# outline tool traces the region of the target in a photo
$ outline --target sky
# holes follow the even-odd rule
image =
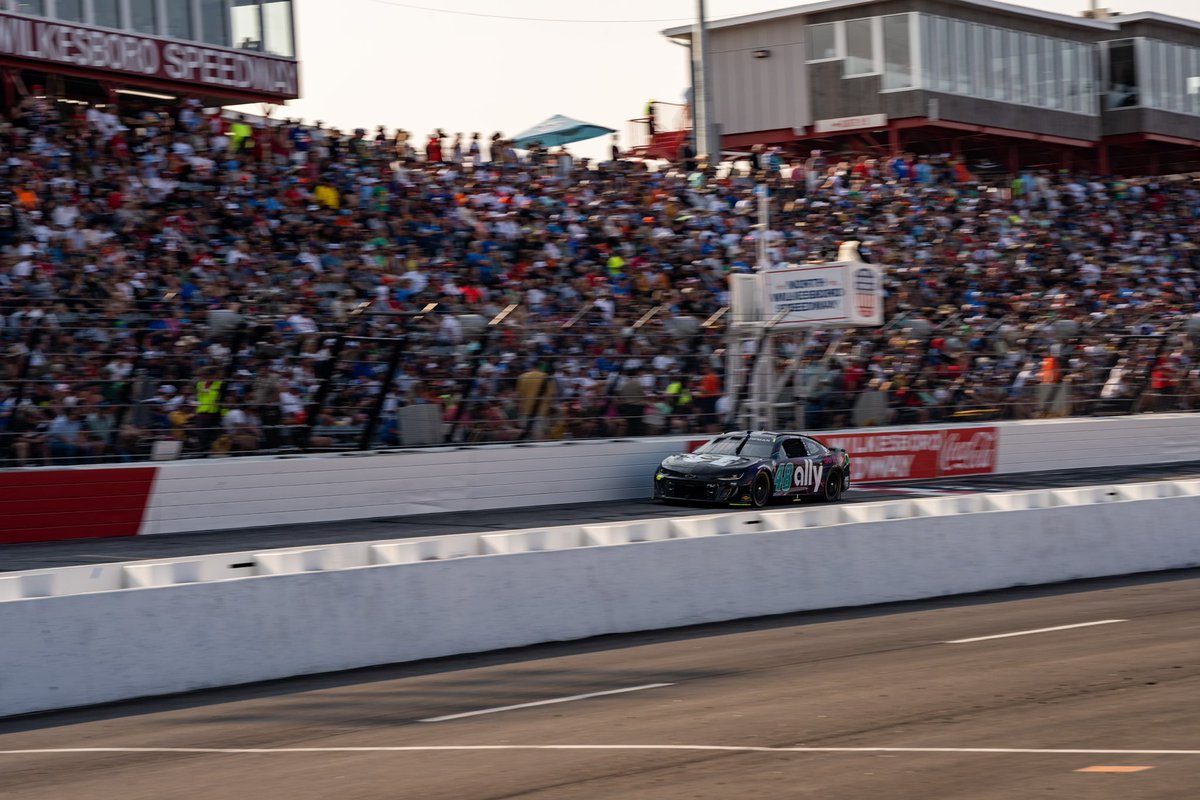
[[[405,128],[421,143],[437,127],[449,132],[514,135],[557,113],[614,128],[625,138],[629,119],[640,116],[648,100],[679,102],[689,82],[686,50],[660,36],[660,30],[693,22],[696,0],[317,0],[295,0],[302,98],[273,113],[346,128]],[[1198,0],[1101,0],[1100,5],[1125,14],[1149,11],[1200,20]],[[710,20],[798,5],[783,0],[706,0]],[[1088,0],[1038,0],[1039,9],[1075,15],[1088,6]],[[596,157],[605,154],[606,138],[572,146],[578,155]],[[248,106],[247,110],[261,114],[262,106]]]

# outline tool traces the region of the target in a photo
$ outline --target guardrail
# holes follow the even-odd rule
[[[595,636],[824,608],[881,603],[1102,576],[1200,565],[1200,542],[1194,522],[1200,510],[1200,480],[1155,483],[952,497],[478,534],[265,552],[31,572],[0,578],[7,601],[0,603],[5,646],[0,652],[0,716],[293,676]]]

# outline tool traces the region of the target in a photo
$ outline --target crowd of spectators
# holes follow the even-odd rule
[[[518,152],[502,136],[348,132],[293,121],[251,120],[197,105],[115,109],[28,97],[0,130],[0,458],[16,464],[142,458],[165,441],[186,454],[240,453],[296,447],[391,446],[445,437],[469,442],[718,431],[739,402],[739,373],[727,373],[724,319],[730,273],[753,271],[757,237],[754,186],[769,185],[773,211],[767,249],[775,264],[833,259],[842,240],[859,239],[864,257],[887,266],[887,327],[782,337],[776,362],[779,420],[808,427],[1200,407],[1200,375],[1193,345],[1200,292],[1200,183],[1190,176],[1117,178],[1037,171],[988,178],[947,157],[835,158],[815,151],[800,158],[758,149],[732,168],[687,161],[654,170],[638,160],[579,160],[564,147]],[[863,420],[864,393],[883,399]],[[405,429],[419,417],[424,435]]]

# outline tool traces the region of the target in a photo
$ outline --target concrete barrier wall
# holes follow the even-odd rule
[[[384,561],[457,554],[436,549],[358,553],[332,548],[311,548],[280,555],[257,576],[202,583],[204,564],[147,571],[146,580],[182,584],[0,602],[0,716],[18,713],[545,642],[806,610],[905,600],[1056,581],[1200,565],[1200,540],[1194,523],[1200,510],[1200,484],[1179,482],[1170,490],[1083,489],[803,509],[770,514],[724,514],[673,521],[670,530],[655,522],[479,535],[477,543],[460,536],[453,548],[479,547],[491,555],[337,569],[357,557]],[[602,539],[632,543],[595,546]]]
[[[162,465],[141,533],[169,533],[470,510],[623,499],[649,494],[653,466],[666,456],[683,448],[680,439],[650,439],[619,442],[588,442],[520,447],[443,448],[405,453],[282,459],[227,459]]]
[[[155,467],[49,470],[0,473],[0,498],[18,502],[12,515],[0,522],[0,543],[86,536],[174,533],[578,502],[620,500],[648,496],[653,469],[664,456],[689,448],[695,437],[666,437],[652,439],[441,448],[391,453],[218,459],[164,463]],[[1071,419],[999,423],[986,429],[995,447],[975,470],[955,470],[953,448],[933,449],[910,457],[885,450],[860,459],[858,478],[903,479],[992,471],[1006,473],[1200,459],[1200,414],[1168,414],[1091,419]],[[822,438],[864,442],[911,433],[943,433],[949,445],[975,427],[925,426],[816,433]]]
[[[1006,423],[998,426],[1000,432],[997,473],[1015,473],[1061,469],[1114,466],[1196,460],[1200,458],[1200,414],[1147,414],[1131,417],[1077,418]]]
[[[585,442],[522,447],[501,446],[470,449],[443,449],[396,454],[286,459],[231,459],[161,465],[141,532],[168,533],[456,511],[623,499],[648,496],[653,469],[662,458],[686,448],[695,436],[613,442]],[[1010,473],[1200,459],[1200,414],[1173,414],[1126,417],[1009,422],[994,425],[998,440],[994,472]],[[886,433],[965,430],[962,425],[887,429]],[[829,438],[882,433],[876,430],[830,432]]]

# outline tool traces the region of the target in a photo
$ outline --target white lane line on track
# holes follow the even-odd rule
[[[0,750],[0,755],[112,754],[268,754],[361,753],[406,753],[492,751],[647,751],[793,753],[822,753],[1003,754],[1076,755],[1169,755],[1200,756],[1200,750],[1127,749],[917,747],[787,747],[696,745],[485,745],[437,746],[306,747],[282,748],[221,748],[115,747]]]
[[[645,685],[590,693],[506,706],[479,710],[418,720],[427,723],[448,721],[470,717],[547,705],[556,704],[606,696],[671,686],[671,683],[657,683]]]
[[[1036,629],[953,640],[950,640],[944,643],[966,643],[1043,633],[1124,622],[1128,620],[1120,619],[1111,619]]]

